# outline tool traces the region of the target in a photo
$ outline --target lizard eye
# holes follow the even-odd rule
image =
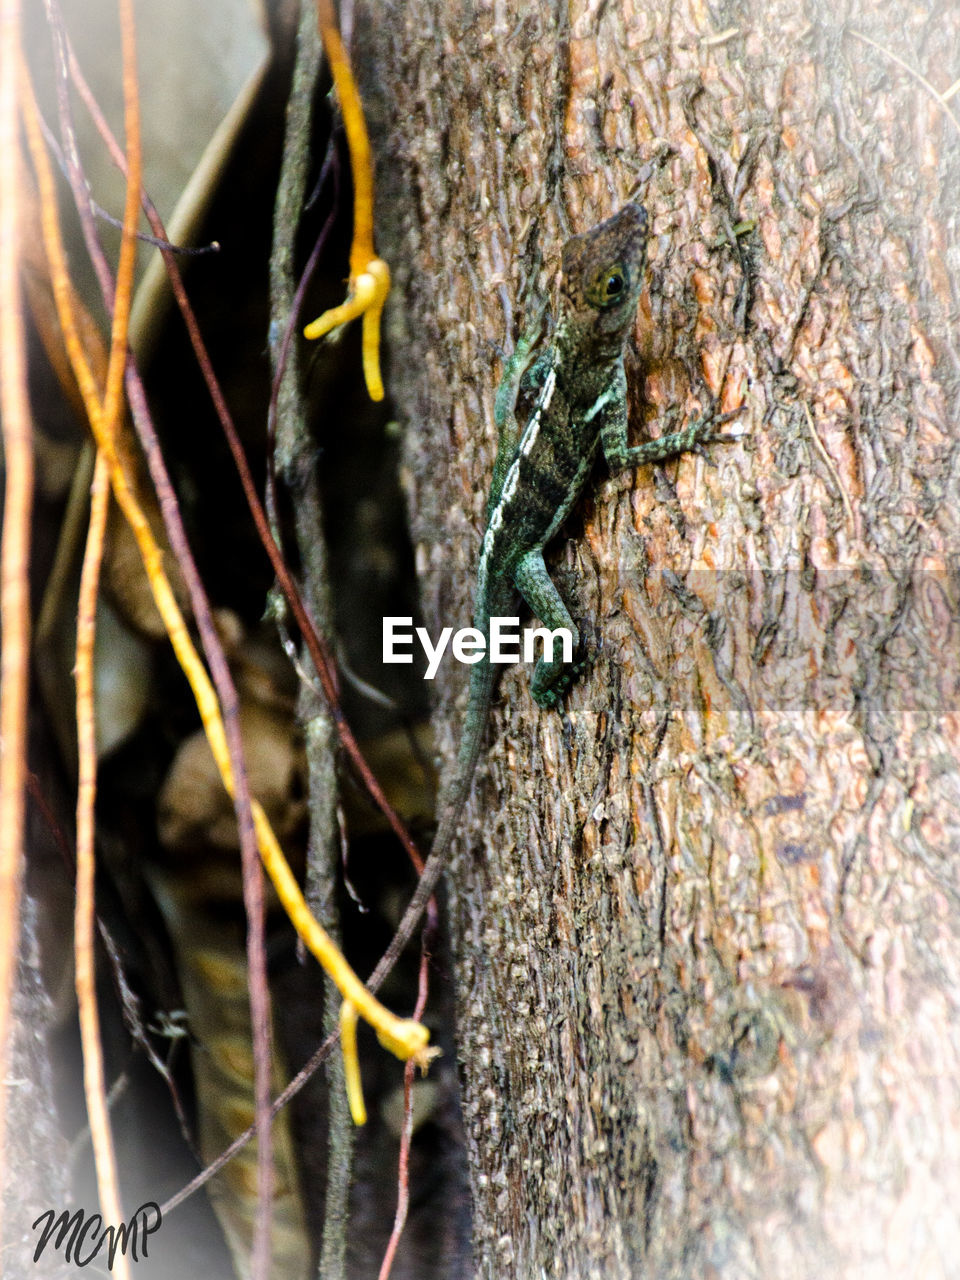
[[[607,265],[598,270],[591,280],[585,291],[586,300],[592,306],[601,310],[612,308],[620,303],[630,286],[629,270],[617,262],[615,265]]]

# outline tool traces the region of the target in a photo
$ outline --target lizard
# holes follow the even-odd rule
[[[648,218],[642,205],[631,201],[596,227],[567,240],[561,254],[561,308],[551,342],[537,355],[546,310],[542,306],[505,364],[494,407],[498,444],[476,577],[474,625],[488,641],[483,657],[471,667],[468,701],[457,759],[432,847],[414,893],[390,945],[371,977],[370,986],[378,986],[412,935],[446,865],[469,792],[482,745],[496,674],[488,656],[490,619],[507,610],[516,590],[535,615],[550,629],[569,628],[576,654],[580,641],[578,629],[546,569],[543,550],[561,526],[589,477],[597,453],[601,448],[611,472],[665,460],[725,436],[715,432],[712,413],[695,419],[684,429],[634,446],[628,443],[627,384],[623,357],[644,283]],[[557,708],[582,666],[540,656],[531,679],[531,695],[542,709]],[[521,431],[516,412],[519,399],[533,396],[532,409]]]

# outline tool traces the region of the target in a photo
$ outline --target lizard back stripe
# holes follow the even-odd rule
[[[492,549],[496,534],[503,525],[504,511],[514,496],[520,477],[521,459],[528,457],[538,437],[542,415],[548,411],[556,389],[556,371],[552,367],[548,374],[534,410],[522,435],[517,452],[505,478],[499,502],[490,516],[482,547],[482,557],[486,558]]]

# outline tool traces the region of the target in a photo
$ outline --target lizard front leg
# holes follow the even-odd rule
[[[515,585],[532,612],[551,630],[566,628],[571,634],[574,654],[578,650],[580,641],[578,629],[557,589],[548,574],[541,550],[535,549],[528,552],[518,563],[514,576]],[[577,662],[567,663],[555,656],[551,661],[542,656],[538,661],[531,679],[531,694],[539,706],[551,710],[559,705],[564,694],[580,673],[583,665]]]
[[[718,419],[712,412],[692,420],[683,430],[669,433],[656,439],[632,446],[628,442],[628,432],[625,376],[621,373],[621,378],[616,381],[615,388],[602,408],[600,432],[603,452],[611,472],[615,473],[630,467],[665,461],[713,440],[723,440],[724,436],[716,431],[716,425],[734,414],[724,415]]]

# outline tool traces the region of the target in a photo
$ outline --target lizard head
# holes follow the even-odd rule
[[[643,285],[648,219],[643,206],[629,202],[615,215],[588,231],[569,239],[562,249],[562,286],[567,324],[576,330],[577,343],[595,344],[597,357],[617,355],[635,318],[636,308]]]

